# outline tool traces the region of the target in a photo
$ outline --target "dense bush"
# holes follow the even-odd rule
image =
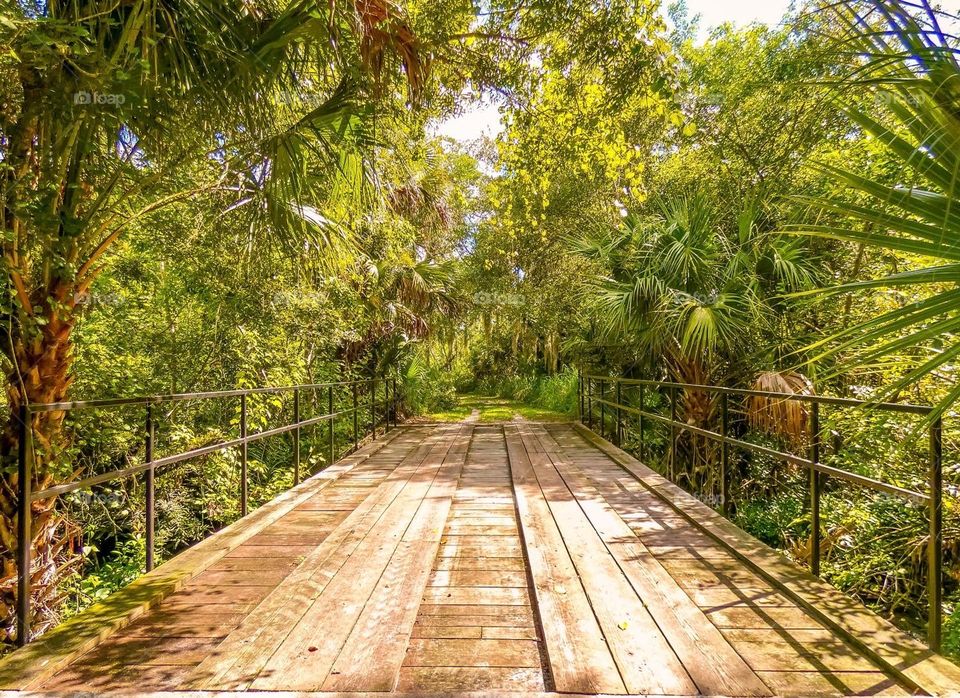
[[[525,403],[532,406],[572,416],[577,412],[578,377],[575,369],[567,368],[561,372],[551,376],[539,375],[512,375],[501,377],[490,377],[469,383],[465,386],[470,392],[509,399]]]

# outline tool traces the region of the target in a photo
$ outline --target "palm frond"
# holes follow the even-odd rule
[[[921,9],[896,0],[849,0],[832,7],[848,30],[840,45],[868,57],[864,66],[849,82],[864,89],[882,89],[895,96],[881,117],[852,109],[847,112],[853,123],[876,140],[899,166],[898,181],[884,181],[821,163],[817,168],[840,185],[850,195],[794,199],[826,216],[830,221],[795,225],[791,232],[860,244],[947,262],[866,281],[857,281],[825,290],[824,295],[871,289],[929,286],[932,295],[909,306],[867,320],[807,348],[816,362],[848,352],[850,365],[866,367],[895,354],[923,354],[934,343],[946,343],[947,348],[890,382],[879,396],[888,396],[930,374],[954,358],[956,318],[960,313],[960,297],[952,287],[960,277],[960,199],[960,67],[956,43],[941,31],[937,12],[925,3]],[[939,404],[938,413],[946,409],[952,399],[949,395]]]

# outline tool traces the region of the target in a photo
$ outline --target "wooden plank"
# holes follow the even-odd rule
[[[403,666],[501,667],[540,668],[540,660],[538,643],[533,641],[467,639],[412,639]]]
[[[896,679],[879,672],[839,672],[823,673],[815,671],[769,672],[760,671],[759,675],[777,695],[788,696],[802,696],[806,698],[821,698],[858,695],[863,696],[907,696],[911,693],[904,689]]]
[[[298,555],[285,557],[264,559],[249,557],[230,557],[222,559],[209,567],[207,571],[256,571],[268,569],[273,570],[283,570],[290,572],[304,561],[305,555]]]
[[[172,616],[165,612],[150,614],[145,618],[130,625],[104,645],[112,647],[123,638],[134,636],[157,638],[176,637],[203,638],[224,638],[243,621],[245,614],[224,614],[194,613],[192,617]]]
[[[425,625],[417,623],[414,627],[410,638],[425,639],[480,639],[483,632],[483,628],[479,626],[437,625]]]
[[[516,625],[522,625],[533,624],[532,608],[528,606],[492,605],[449,605],[421,604],[419,611],[422,620],[428,618],[431,624],[441,622],[433,617],[485,617],[505,621],[501,623],[494,623],[490,620],[478,624],[483,625],[497,624]]]
[[[420,467],[382,516],[319,594],[249,685],[253,690],[316,690],[322,685],[384,571],[438,473],[460,427],[441,430],[443,435]],[[295,599],[295,603],[302,607],[303,599]]]
[[[204,615],[237,613],[245,616],[253,610],[259,602],[241,601],[218,604],[214,606],[202,606]],[[198,605],[190,595],[185,595],[181,592],[165,600],[158,608],[158,613],[162,613],[174,611],[179,612],[196,612]]]
[[[101,666],[74,665],[44,684],[45,692],[58,691],[65,692],[52,694],[63,698],[81,691],[82,695],[120,693],[133,694],[139,696],[144,695],[143,686],[149,686],[156,692],[176,691],[181,688],[190,670],[189,666],[173,665],[129,665],[116,667],[107,672]],[[171,698],[173,694],[166,692],[166,698]]]
[[[479,570],[438,570],[431,574],[428,585],[438,587],[456,586],[461,587],[510,587],[525,588],[527,584],[526,572],[521,570],[511,571]]]
[[[391,559],[322,685],[324,691],[390,691],[395,688],[423,593],[436,558],[442,532],[472,436],[473,426],[463,426],[434,481],[405,532],[397,552]]]
[[[428,587],[424,589],[422,600],[424,604],[481,605],[530,606],[530,599],[526,588],[494,587],[442,587]]]
[[[450,516],[451,520],[468,519],[498,519],[490,523],[516,523],[516,518],[513,505],[491,504],[486,505],[480,504],[475,507],[467,506],[463,503],[455,503],[451,509]]]
[[[512,526],[515,534],[518,531],[515,517],[506,515],[502,516],[492,516],[483,511],[471,510],[461,511],[452,510],[448,522],[449,525],[453,525],[463,523],[475,526]]]
[[[723,561],[714,561],[710,563],[703,561],[676,561],[664,560],[662,565],[678,582],[683,588],[704,587],[723,585],[734,587],[761,587],[769,584],[766,580],[736,562],[734,567],[730,567],[730,563]]]
[[[188,683],[193,689],[246,687],[258,675],[272,654],[339,570],[408,484],[410,480],[435,449],[441,445],[442,432],[434,431],[411,450],[392,474],[342,522],[336,531],[309,554],[301,566],[258,607],[224,642],[216,656],[209,657],[199,664]]]
[[[474,523],[451,523],[446,526],[445,534],[448,536],[472,536],[476,535],[489,536],[514,536],[518,535],[518,530],[515,524],[503,525],[499,525],[484,523]]]
[[[579,503],[564,481],[530,425],[521,425],[518,430],[545,499],[552,513],[628,692],[635,694],[690,694],[698,691],[681,662],[662,634],[650,614],[585,514]]]
[[[435,563],[435,570],[495,571],[525,572],[524,558],[518,557],[438,557]]]
[[[455,537],[450,537],[441,541],[440,556],[445,557],[498,557],[521,558],[523,554],[520,543],[515,540],[499,538],[478,540],[472,540],[468,542],[464,542]]]
[[[215,648],[218,643],[218,637],[178,637],[148,638],[136,636],[125,636],[107,645],[101,645],[78,659],[73,665],[78,666],[88,665],[101,668],[104,673],[121,666],[128,665],[194,665]]]
[[[683,591],[674,578],[649,552],[603,497],[612,485],[592,486],[563,454],[561,448],[541,426],[531,428],[599,536],[604,542],[620,569],[648,610],[661,633],[701,693],[708,695],[769,696],[770,691],[718,630]],[[614,493],[620,490],[612,484]]]
[[[718,608],[726,608],[739,606],[765,609],[769,607],[796,608],[797,604],[786,596],[768,587],[733,587],[721,584],[716,586],[688,588],[684,590],[695,604],[707,613]]]
[[[880,672],[875,665],[848,645],[838,640],[828,643],[813,644],[806,646],[800,642],[786,638],[768,639],[757,641],[746,641],[730,638],[733,645],[755,671],[814,671],[824,673],[830,673],[839,671]]]
[[[320,531],[312,533],[290,533],[260,534],[251,538],[245,545],[249,546],[271,548],[278,546],[310,546],[314,547],[323,542],[332,530],[328,531]]]
[[[601,439],[578,423],[575,428],[582,438],[594,445],[630,473],[641,485],[667,502],[714,541],[719,543],[751,569],[773,583],[793,600],[800,603],[811,615],[868,655],[882,668],[893,673],[913,686],[932,695],[950,694],[960,683],[960,668],[845,595],[785,559],[775,551],[758,541],[666,479],[658,475],[628,454]]]
[[[207,570],[189,582],[188,587],[198,587],[211,586],[215,587],[234,586],[265,586],[274,587],[283,581],[289,574],[291,570],[287,568],[279,569],[239,570]]]
[[[539,668],[453,667],[402,667],[398,687],[398,691],[409,691],[421,696],[426,693],[447,696],[470,692],[482,691],[482,693],[472,693],[472,698],[501,698],[509,692],[531,698],[536,698],[535,694],[526,692],[542,691],[544,687],[543,675]]]
[[[487,626],[482,628],[482,639],[527,640],[539,640],[536,628],[530,627]]]
[[[713,624],[719,628],[760,629],[774,629],[787,631],[796,630],[810,630],[824,627],[799,607],[780,608],[776,607],[754,608],[739,606],[719,608],[708,612],[708,616]]]
[[[692,545],[647,545],[648,549],[660,560],[681,559],[697,559],[710,560],[715,559],[730,560],[734,559],[723,547],[714,544],[703,547]]]
[[[261,566],[272,565],[275,559],[293,557],[301,561],[316,548],[312,545],[280,545],[266,548],[259,546],[242,546],[232,551],[222,559],[225,561],[240,558],[251,558],[261,562]]]
[[[189,549],[78,615],[47,633],[37,640],[0,660],[0,690],[25,690],[37,686],[80,655],[98,645],[117,631],[143,615],[165,598],[179,590],[191,579],[240,546],[246,541],[380,450],[400,435],[398,431],[324,470]]]
[[[246,615],[249,609],[246,604],[221,604],[213,606],[199,608],[185,605],[177,606],[165,602],[155,611],[125,628],[125,632],[131,631],[140,624],[163,623],[173,626],[183,622],[195,622],[233,620],[241,621]]]
[[[298,509],[294,509],[281,518],[275,526],[281,525],[287,528],[303,528],[310,529],[338,523],[344,518],[344,514],[340,512],[307,511]],[[319,496],[334,494],[340,491],[335,485],[323,491]],[[363,499],[370,494],[370,489],[364,489],[358,501]],[[271,526],[263,531],[269,534]]]
[[[508,425],[504,429],[516,499],[517,510],[524,539],[551,672],[557,691],[571,693],[594,693],[623,694],[627,692],[567,551],[562,538],[541,491],[516,426]]]

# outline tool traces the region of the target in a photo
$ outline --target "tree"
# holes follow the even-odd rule
[[[105,267],[110,251],[130,227],[172,204],[206,196],[220,197],[226,213],[249,216],[251,248],[263,234],[316,257],[346,238],[341,223],[319,213],[319,208],[345,187],[355,189],[362,171],[350,153],[364,144],[363,109],[358,99],[366,71],[401,64],[414,93],[423,85],[424,71],[416,41],[401,17],[379,0],[331,5],[325,15],[303,0],[279,8],[269,3],[230,2],[171,5],[163,0],[141,0],[104,7],[94,0],[71,0],[42,4],[7,1],[0,19],[5,94],[0,121],[0,186],[4,265],[8,285],[0,345],[7,362],[9,415],[0,442],[4,478],[0,490],[0,557],[3,563],[0,609],[8,640],[13,634],[15,521],[17,506],[16,458],[22,405],[65,400],[72,382],[73,335],[83,301]],[[33,504],[34,626],[40,630],[51,622],[59,563],[58,517],[52,500]],[[64,448],[61,413],[34,414],[31,425],[35,445],[33,487],[40,490],[71,470],[59,457]],[[175,174],[187,165],[205,165],[200,177],[185,184]]]
[[[627,354],[639,363],[647,359],[654,375],[666,375],[673,382],[695,385],[708,385],[755,370],[756,347],[763,347],[763,336],[775,325],[778,312],[770,301],[778,293],[810,287],[815,275],[799,240],[763,231],[757,225],[759,207],[750,203],[740,217],[737,231],[725,230],[706,199],[681,197],[663,202],[660,215],[644,217],[628,214],[620,228],[572,239],[571,250],[599,265],[595,277],[587,292],[590,314],[598,320],[602,343],[627,347]],[[707,429],[713,424],[714,396],[693,388],[681,394],[681,412],[683,421]],[[686,477],[698,487],[712,482],[711,463],[703,450],[694,450]]]

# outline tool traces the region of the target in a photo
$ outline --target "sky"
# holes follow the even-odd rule
[[[789,6],[791,0],[686,0],[690,16],[701,14],[701,35],[705,35],[709,28],[730,21],[741,26],[756,21],[772,25],[779,23]],[[449,118],[435,125],[431,131],[437,135],[450,137],[459,140],[472,140],[484,135],[494,137],[503,129],[496,104],[480,103],[461,115]],[[669,3],[664,0],[664,12]]]

